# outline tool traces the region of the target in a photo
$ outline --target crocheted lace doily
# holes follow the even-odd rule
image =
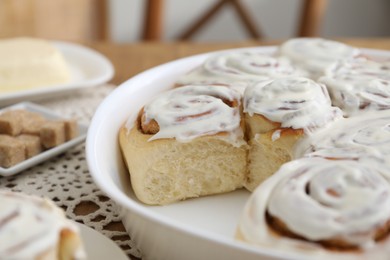
[[[119,214],[119,209],[115,203],[101,192],[94,182],[89,173],[86,160],[85,151],[85,142],[69,150],[62,154],[13,176],[7,177],[0,177],[0,188],[6,188],[16,191],[20,191],[30,194],[34,194],[47,197],[53,200],[56,204],[64,209],[68,217],[76,221],[87,225],[110,238],[118,244],[132,259],[141,258],[141,255],[124,229]],[[71,95],[34,102],[45,107],[62,116],[69,118],[73,118],[84,124],[88,125],[99,103],[113,90],[113,86],[107,85],[102,86],[85,89]]]

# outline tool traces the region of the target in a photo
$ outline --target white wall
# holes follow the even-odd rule
[[[390,0],[328,0],[328,7],[321,31],[321,37],[381,37],[390,36]],[[295,36],[301,5],[301,0],[242,0],[263,32],[265,39],[282,39]],[[111,10],[111,38],[117,42],[129,42],[138,41],[141,33],[144,0],[112,0],[110,4]],[[171,41],[209,7],[218,0],[166,0],[164,27],[164,40]],[[209,23],[205,29],[199,32],[193,40],[198,41],[237,41],[247,39],[247,34],[231,8],[226,8]]]

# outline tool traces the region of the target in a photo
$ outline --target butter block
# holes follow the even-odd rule
[[[5,92],[11,92],[31,89],[39,87],[43,87],[65,83],[71,81],[71,75],[67,64],[61,52],[52,44],[48,41],[42,39],[22,37],[23,38],[12,38],[0,40],[0,93]]]

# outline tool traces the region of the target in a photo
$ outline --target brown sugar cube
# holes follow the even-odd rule
[[[48,121],[42,125],[42,127],[40,131],[41,142],[44,148],[51,148],[61,144],[65,142],[65,123],[61,121]]]
[[[16,137],[19,140],[24,144],[25,148],[25,152],[26,158],[30,158],[42,152],[42,147],[40,139],[40,137],[35,135],[29,135],[23,134]]]
[[[14,137],[6,135],[0,135],[0,165],[1,167],[8,168],[26,159],[25,152],[25,148],[23,143]]]
[[[22,115],[22,129],[21,133],[23,134],[36,135],[40,136],[40,130],[42,126],[47,120],[41,115],[37,113],[31,112],[26,110]]]
[[[76,120],[67,120],[63,121],[65,125],[65,129],[66,141],[68,141],[78,136],[79,132],[78,126]]]
[[[8,110],[0,115],[0,134],[5,134],[13,136],[19,135],[22,129],[21,117],[22,119],[23,110]]]

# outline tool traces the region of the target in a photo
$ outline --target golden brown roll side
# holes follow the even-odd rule
[[[229,88],[221,87],[201,86],[185,86],[165,92],[141,111],[136,122],[131,127],[127,124],[121,128],[119,135],[119,143],[129,171],[133,189],[138,199],[144,203],[154,205],[162,205],[190,198],[227,192],[242,187],[246,175],[247,146],[240,126],[242,122],[239,109],[239,94]],[[167,115],[173,115],[170,122],[165,122],[158,117]],[[163,100],[169,104],[169,109],[157,105]]]

